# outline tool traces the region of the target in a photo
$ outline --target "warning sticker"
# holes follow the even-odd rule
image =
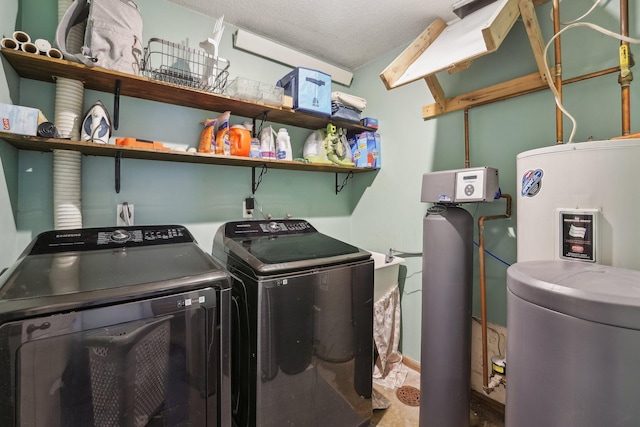
[[[543,172],[540,168],[535,170],[530,170],[525,173],[522,178],[522,182],[521,197],[532,197],[539,193],[541,189],[542,183]]]
[[[595,262],[596,258],[594,241],[595,235],[595,214],[590,213],[578,214],[570,212],[560,212],[561,230],[561,258],[568,259]]]

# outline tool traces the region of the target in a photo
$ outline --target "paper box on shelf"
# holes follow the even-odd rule
[[[366,127],[368,127],[374,129],[378,129],[378,119],[370,117],[366,117],[362,119],[361,120],[361,124]]]
[[[380,145],[380,134],[369,132],[363,132],[354,136],[356,137],[350,141],[353,155],[353,161],[357,167],[381,168]]]
[[[368,145],[368,152],[372,154],[373,162],[371,167],[377,168],[381,168],[381,155],[380,146],[381,138],[379,133],[373,133],[374,137],[373,144],[370,138],[367,139]]]
[[[298,67],[286,75],[277,82],[277,86],[284,87],[284,94],[293,97],[293,109],[321,115],[329,117],[331,114],[331,76],[320,71],[301,67]]]
[[[356,167],[368,167],[367,157],[368,159],[367,145],[366,134],[364,137],[360,137],[365,134],[363,133],[357,135],[349,141],[352,154],[352,159]]]
[[[43,114],[37,108],[25,107],[17,105],[5,104],[0,103],[0,118],[1,124],[0,131],[10,133],[36,136],[37,134],[38,125],[46,120]]]

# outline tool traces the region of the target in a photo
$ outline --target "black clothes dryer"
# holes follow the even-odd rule
[[[372,410],[371,402],[373,351],[373,260],[368,252],[320,233],[305,220],[229,222],[220,227],[214,239],[212,253],[233,276],[232,400],[234,421],[237,427],[280,427],[284,426],[317,427],[335,426],[340,427],[369,426]]]
[[[101,426],[188,426],[227,427],[231,426],[230,385],[230,330],[229,314],[231,291],[229,274],[198,246],[186,228],[173,225],[112,228],[99,228],[53,231],[40,234],[26,249],[14,265],[0,276],[0,425],[32,427]]]

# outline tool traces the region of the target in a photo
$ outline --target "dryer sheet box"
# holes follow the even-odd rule
[[[38,125],[47,120],[38,108],[25,107],[17,105],[6,104],[0,103],[0,120],[1,124],[0,131],[10,133],[34,136],[37,136]]]
[[[293,100],[293,109],[328,117],[331,116],[331,96],[332,84],[330,75],[319,71],[302,67],[297,67],[278,81],[276,86],[283,87],[285,95],[292,96]]]

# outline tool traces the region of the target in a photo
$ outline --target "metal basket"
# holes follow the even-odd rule
[[[156,38],[151,38],[145,50],[142,74],[151,79],[215,93],[222,93],[226,87],[228,75],[229,61],[219,57],[211,55],[203,50],[193,49],[183,45]]]
[[[119,326],[89,334],[83,338],[84,345],[89,351],[89,364],[95,427],[144,427],[164,402],[169,368],[170,316],[148,321],[135,321]]]

